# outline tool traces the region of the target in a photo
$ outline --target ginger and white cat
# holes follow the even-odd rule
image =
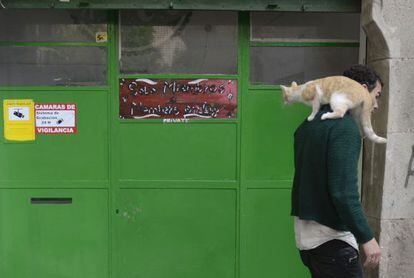
[[[371,113],[377,106],[377,102],[374,96],[369,93],[361,84],[347,77],[341,76],[332,76],[307,82],[301,85],[297,85],[296,82],[292,82],[291,87],[281,86],[285,103],[300,102],[312,106],[312,112],[307,121],[312,121],[319,110],[321,105],[330,104],[332,111],[324,114],[321,117],[322,120],[329,119],[342,118],[349,109],[353,109],[352,114],[359,124],[362,132],[372,141],[376,143],[386,143],[388,139],[377,136],[373,130],[371,122]]]

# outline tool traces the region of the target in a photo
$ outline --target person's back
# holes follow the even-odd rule
[[[366,222],[360,205],[357,184],[357,167],[352,167],[358,163],[361,144],[361,139],[358,128],[353,118],[348,113],[342,119],[330,120],[321,120],[321,115],[329,111],[330,106],[323,106],[313,121],[305,121],[300,125],[295,133],[295,172],[292,199],[292,214],[302,219],[316,221],[333,229],[341,231],[351,231],[356,237],[358,242],[363,243],[372,238],[372,234]]]

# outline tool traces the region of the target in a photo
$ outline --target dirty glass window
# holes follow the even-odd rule
[[[344,70],[354,64],[358,63],[359,55],[360,22],[359,14],[351,13],[312,13],[278,12],[273,13],[261,12],[251,13],[250,63],[250,83],[254,85],[272,85],[289,84],[293,81],[301,83],[314,79],[332,75],[341,75]]]
[[[108,22],[107,11],[101,10],[73,10],[39,9],[9,10],[0,10],[0,86],[86,86],[107,85],[107,28]]]
[[[330,75],[342,75],[342,72],[351,65],[358,63],[358,48],[330,47],[254,47],[250,49],[251,65],[251,76],[250,78],[252,83],[271,84],[290,84],[293,80],[299,83]]]
[[[107,32],[107,15],[106,11],[87,10],[56,10],[52,9],[48,10],[6,10],[0,10],[0,41],[31,42],[95,42],[98,35],[103,32]]]
[[[81,85],[85,86],[92,85],[102,85],[106,84],[107,76],[107,51],[105,47],[79,47],[25,46],[6,46],[0,47],[0,84],[5,86],[16,85]]]
[[[325,13],[315,12],[310,13],[288,12],[278,12],[274,13],[251,13],[251,34],[252,40],[275,40],[282,41],[286,40],[303,41],[359,41],[359,28],[360,14],[356,13]]]
[[[149,74],[166,73],[218,74],[237,74],[237,12],[199,11],[122,11],[120,18],[121,25],[120,36],[121,46],[120,69],[121,73],[128,74],[151,73]]]

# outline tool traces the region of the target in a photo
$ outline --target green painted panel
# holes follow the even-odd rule
[[[290,189],[250,189],[246,191],[247,198],[245,210],[246,214],[245,221],[246,236],[244,244],[245,248],[241,259],[242,273],[241,277],[248,278],[252,277],[271,278],[303,278],[310,277],[307,270],[303,265],[300,259],[299,253],[295,246],[294,232],[293,227],[293,219],[290,215]]]
[[[36,190],[0,189],[0,277],[26,278],[30,277],[37,278],[43,277],[64,278],[77,278],[81,277],[98,278],[108,278],[108,192],[104,190]],[[48,197],[61,197],[72,198],[72,204],[31,204],[31,197],[43,198]]]
[[[303,121],[310,110],[303,105],[297,104],[290,106],[284,106],[280,90],[250,90],[248,95],[245,96],[243,116],[242,132],[243,136],[242,143],[243,155],[245,155],[244,166],[246,179],[251,180],[288,180],[292,179],[293,173],[293,137],[296,127]]]
[[[118,157],[120,165],[120,179],[125,180],[231,180],[236,180],[237,152],[237,127],[235,123],[198,124],[194,122],[181,124],[173,123],[138,123],[129,122],[121,125],[119,134],[120,152]]]
[[[216,190],[184,189],[121,189],[118,197],[119,211],[115,219],[116,231],[114,260],[116,277],[129,278],[135,277],[158,278],[218,278],[235,278],[236,232],[236,190],[230,190],[220,189]]]
[[[10,143],[4,141],[3,128],[3,115],[0,121],[0,154],[8,159],[0,159],[0,187],[51,187],[72,187],[76,186],[61,182],[78,180],[96,182],[95,185],[84,185],[88,186],[102,186],[95,181],[104,182],[108,179],[108,124],[107,117],[108,105],[107,100],[109,95],[104,91],[26,91],[2,91],[0,99],[2,105],[2,99],[21,99],[25,98],[32,99],[37,103],[77,103],[77,119],[78,133],[67,135],[36,135],[36,141],[25,143]],[[46,181],[56,181],[51,185],[46,185]],[[21,182],[16,184],[15,180]]]
[[[69,1],[49,0],[2,0],[3,5],[7,8],[82,8],[105,9],[189,9],[228,10],[257,10],[296,11],[334,11],[351,12],[360,11],[361,4],[361,0],[253,0],[167,0],[154,0],[148,1],[132,0],[73,0]]]

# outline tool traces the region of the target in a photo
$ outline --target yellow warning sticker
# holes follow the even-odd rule
[[[96,40],[97,43],[106,42],[107,42],[108,38],[107,32],[96,32],[95,36]]]
[[[3,100],[4,122],[4,135],[6,140],[15,141],[31,141],[35,140],[35,130],[34,107],[34,101],[29,99],[9,99]]]

